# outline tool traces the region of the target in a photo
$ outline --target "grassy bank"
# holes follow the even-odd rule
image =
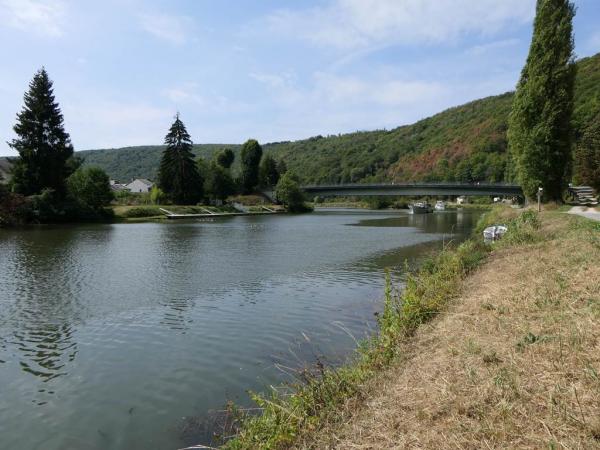
[[[519,430],[515,424],[526,419],[527,409],[539,409],[541,401],[565,429],[575,433],[580,442],[599,444],[600,426],[597,417],[600,394],[598,351],[594,333],[590,334],[591,320],[600,330],[600,275],[598,266],[600,247],[600,226],[577,217],[569,217],[557,211],[538,214],[532,211],[521,212],[507,208],[495,208],[484,217],[477,228],[475,238],[427,260],[418,272],[410,275],[402,293],[397,293],[388,285],[379,334],[360,348],[354,362],[336,370],[318,367],[302,373],[303,380],[290,388],[273,390],[268,396],[253,396],[262,412],[254,417],[238,414],[241,425],[238,435],[224,446],[230,449],[270,448],[387,448],[402,442],[401,448],[419,442],[418,433],[426,434],[432,447],[448,444],[443,435],[449,432],[467,436],[461,441],[465,448],[475,448],[482,437],[499,446],[511,446],[506,440],[510,432]],[[545,394],[538,398],[531,396],[518,374],[529,372],[530,351],[538,351],[537,372],[547,383]],[[481,231],[487,224],[507,223],[510,230],[503,240],[490,247],[480,243]],[[460,392],[437,416],[431,412],[441,407],[427,398],[441,389],[442,393]],[[477,329],[507,327],[498,344],[477,333]],[[462,307],[464,301],[468,324],[474,330],[471,336],[463,331],[465,318],[445,311]],[[448,371],[457,377],[449,385],[439,379],[449,375],[436,369],[436,363],[443,367],[450,359],[454,365]],[[447,330],[430,331],[450,317],[454,320],[450,337]],[[529,325],[520,303],[527,303],[538,323]],[[544,437],[550,447],[561,442],[558,429]],[[529,286],[523,284],[522,274],[539,281]],[[592,278],[579,288],[577,283],[585,273]],[[509,292],[519,300],[515,307],[503,303],[517,300],[506,298]],[[439,344],[444,339],[458,340],[440,350]],[[588,345],[596,349],[592,359],[584,353]],[[419,410],[412,409],[411,398],[421,402]],[[494,267],[498,258],[507,258],[500,269]],[[388,402],[389,390],[402,393]],[[532,258],[540,265],[532,275]],[[547,374],[559,371],[561,375],[555,380]],[[420,378],[429,379],[430,386],[420,382]],[[455,361],[453,357],[463,355],[465,360]],[[365,443],[356,441],[365,434]],[[406,377],[398,386],[399,375]],[[521,326],[510,326],[520,319]],[[592,293],[590,282],[598,288]],[[481,274],[495,278],[492,282]],[[438,426],[437,434],[429,431]],[[511,255],[521,255],[516,261]],[[489,296],[495,291],[498,298]]]

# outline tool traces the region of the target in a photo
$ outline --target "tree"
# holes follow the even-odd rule
[[[261,186],[270,187],[275,186],[279,180],[280,176],[277,166],[276,162],[271,155],[267,154],[262,160],[260,164],[259,171],[259,177]]]
[[[175,116],[175,120],[165,138],[166,149],[164,150],[159,170],[159,187],[177,204],[194,204],[202,198],[203,180],[198,170],[192,151],[193,144],[184,124],[180,119],[179,113]]]
[[[575,14],[575,8],[569,0],[538,0],[532,41],[527,61],[518,84],[510,117],[508,135],[511,158],[517,178],[527,196],[533,198],[541,185],[549,199],[560,200],[566,183],[570,174],[572,146],[572,136],[571,121],[573,110],[574,83],[576,71],[573,53],[574,44],[572,20]]]
[[[600,190],[600,115],[598,115],[588,126],[584,131],[583,135],[576,149],[575,158],[575,175],[578,183],[589,185],[593,187],[597,190]]]
[[[232,165],[235,159],[235,155],[234,153],[230,148],[226,148],[217,154],[216,159],[217,164],[226,169],[229,169]]]
[[[102,169],[95,167],[88,167],[79,169],[68,178],[67,185],[68,194],[71,199],[84,209],[99,210],[108,205],[114,199],[114,195],[110,186],[110,181],[108,176]]]
[[[21,112],[17,114],[17,122],[13,129],[18,137],[9,142],[9,146],[19,153],[19,157],[15,162],[12,172],[11,184],[14,191],[26,195],[40,194],[44,189],[50,189],[56,192],[61,199],[65,193],[65,181],[77,167],[77,164],[69,161],[74,152],[69,135],[64,128],[63,117],[53,92],[53,83],[43,67],[34,76],[24,97],[24,106]]]
[[[277,200],[283,204],[290,212],[302,212],[308,210],[304,204],[304,196],[300,188],[296,179],[292,174],[288,172],[281,177],[275,189],[275,193]]]
[[[288,170],[287,165],[283,159],[280,159],[277,163],[277,169],[280,176],[280,177],[285,174]]]
[[[153,186],[150,192],[150,199],[153,205],[160,205],[165,199],[165,194],[157,185],[153,185]]]
[[[244,193],[251,193],[258,184],[259,178],[259,166],[262,155],[262,148],[256,140],[250,139],[242,146],[241,155],[241,183]]]
[[[213,199],[224,200],[230,195],[235,194],[235,184],[228,170],[227,170],[219,164],[215,162],[211,162],[208,169],[205,184],[205,189],[208,195],[210,195]]]

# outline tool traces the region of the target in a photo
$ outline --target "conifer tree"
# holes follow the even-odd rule
[[[262,148],[256,140],[252,139],[243,144],[241,152],[241,181],[242,187],[245,193],[250,193],[258,185],[259,179],[259,166],[262,156]]]
[[[569,0],[538,0],[532,40],[528,57],[518,85],[509,122],[509,148],[516,178],[529,198],[533,198],[536,194],[538,187],[543,187],[545,195],[552,200],[560,200],[563,189],[570,175],[572,156],[572,136],[571,119],[573,111],[573,98],[576,67],[573,54],[574,45],[572,20],[575,14],[575,8]]]
[[[159,170],[159,185],[162,190],[166,194],[177,204],[194,204],[201,199],[203,192],[203,181],[198,171],[192,151],[193,144],[184,124],[177,113],[175,120],[165,138],[166,149],[164,150]]]
[[[72,157],[74,152],[69,135],[64,128],[63,117],[53,92],[53,83],[43,67],[34,76],[24,97],[24,106],[21,112],[17,114],[17,122],[14,128],[17,137],[9,142],[9,146],[18,152],[19,156],[13,168],[11,184],[14,191],[26,195],[40,194],[44,189],[53,189],[60,198],[64,197],[66,190],[66,179],[78,168]]]

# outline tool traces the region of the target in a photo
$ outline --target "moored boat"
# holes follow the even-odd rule
[[[440,200],[441,201],[437,201],[434,207],[436,211],[444,211],[445,209],[445,204],[444,202]]]
[[[417,202],[408,206],[411,214],[423,214],[432,213],[433,209],[430,204],[429,204],[425,202]]]

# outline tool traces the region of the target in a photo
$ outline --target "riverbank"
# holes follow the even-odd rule
[[[255,205],[244,207],[243,211],[235,208],[229,205],[218,206],[178,205],[118,205],[112,207],[114,218],[119,221],[126,222],[152,221],[159,220],[168,220],[168,215],[167,211],[175,215],[186,215],[211,218],[211,216],[244,215],[264,214],[272,211],[283,212],[282,208],[277,205]]]
[[[401,296],[388,290],[379,337],[364,346],[355,362],[337,371],[323,370],[305,384],[296,386],[292,395],[275,392],[268,398],[256,398],[264,414],[245,421],[238,438],[227,443],[226,448],[444,448],[450,443],[458,448],[505,447],[596,447],[600,445],[600,347],[600,228],[596,223],[556,211],[538,214],[502,208],[489,213],[476,232],[489,223],[507,222],[510,230],[503,240],[486,250],[479,242],[480,236],[425,263],[419,273],[410,277]]]

